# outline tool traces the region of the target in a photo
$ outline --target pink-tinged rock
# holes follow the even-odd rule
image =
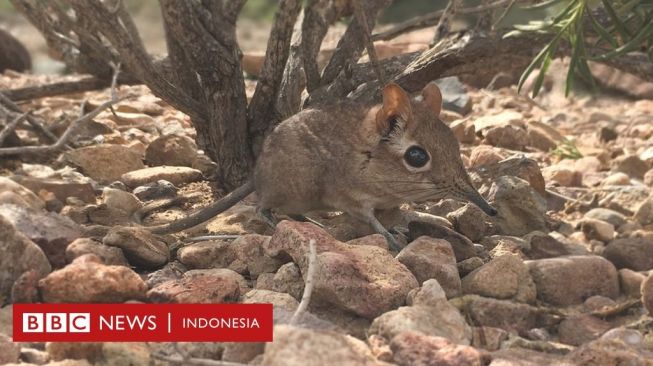
[[[475,167],[492,164],[496,164],[504,159],[504,156],[499,153],[498,149],[492,147],[487,145],[481,145],[472,149],[470,156],[470,166]]]
[[[526,130],[517,126],[508,125],[491,128],[484,132],[485,142],[493,146],[506,148],[513,150],[523,150],[528,143],[528,138]]]
[[[460,294],[461,288],[461,282],[456,264],[456,259],[450,243],[442,239],[437,239],[426,236],[421,236],[409,244],[397,255],[396,259],[407,267],[417,279],[420,284],[430,279],[436,279],[446,293],[448,298],[456,297]]]
[[[409,232],[409,237],[415,240],[420,237],[425,236],[445,240],[451,245],[457,262],[476,256],[476,252],[472,242],[465,236],[445,226],[434,223],[416,221],[412,221],[408,224]]]
[[[32,270],[39,278],[46,276],[51,270],[51,266],[47,258],[39,246],[30,240],[21,233],[6,219],[0,214],[0,257],[0,299],[4,304],[8,299],[15,281],[25,273]]]
[[[53,193],[56,198],[62,202],[66,202],[66,199],[70,197],[76,197],[87,203],[95,203],[95,191],[91,183],[87,182],[72,182],[55,179],[42,179],[31,177],[24,177],[22,176],[13,178],[21,184],[37,194],[43,190]]]
[[[158,137],[149,144],[145,152],[145,161],[151,166],[158,166],[162,165],[173,166],[192,166],[194,160],[197,154],[197,147],[194,141],[188,137],[172,134]]]
[[[406,331],[399,334],[393,338],[390,344],[393,354],[393,360],[397,365],[406,366],[481,366],[486,364],[490,359],[489,354],[478,350],[470,346],[456,344],[445,338],[434,336],[428,336],[415,332]]]
[[[18,197],[18,200],[22,203],[21,205],[26,208],[31,208],[37,210],[41,209],[45,207],[45,203],[33,192],[24,186],[18,183],[13,180],[6,177],[0,176],[0,194],[5,194],[10,193]],[[7,201],[8,204],[11,201]]]
[[[377,335],[389,340],[404,331],[412,331],[421,333],[430,336],[437,336],[446,338],[455,343],[469,345],[472,335],[471,329],[459,311],[444,299],[438,302],[432,302],[427,305],[419,305],[400,307],[399,309],[387,312],[376,318],[372,323],[368,331],[368,335]]]
[[[247,234],[239,237],[231,243],[237,261],[245,267],[245,272],[253,278],[257,278],[262,273],[271,273],[277,271],[285,262],[277,258],[273,258],[267,255],[263,249],[269,241],[271,237],[255,234]]]
[[[180,279],[166,281],[157,285],[147,293],[148,299],[153,302],[162,303],[213,303],[236,302],[245,291],[241,291],[242,286],[247,286],[244,279],[237,273],[227,269],[213,269],[211,270],[194,270],[186,272]]]
[[[93,254],[99,257],[105,265],[118,265],[129,266],[128,262],[120,248],[105,245],[98,241],[88,238],[79,238],[72,242],[66,249],[66,258],[69,263],[73,261],[76,258],[88,254]]]
[[[260,364],[268,366],[311,366],[334,365],[363,366],[377,366],[381,365],[373,356],[367,345],[358,339],[343,334],[330,331],[323,331],[301,328],[285,325],[276,325],[274,329],[274,341],[265,345],[265,350]]]
[[[407,293],[418,286],[417,280],[404,265],[397,261],[385,250],[372,246],[349,245],[336,240],[317,226],[307,223],[284,221],[278,225],[274,234],[266,247],[266,251],[272,258],[288,254],[299,267],[304,277],[308,269],[309,240],[314,239],[316,243],[317,256],[316,261],[318,275],[314,278],[315,284],[313,295],[315,303],[329,304],[369,319],[402,305],[405,301]]]
[[[492,353],[492,366],[546,366],[550,365],[561,366],[577,366],[577,365],[563,360],[563,356],[558,354],[552,353],[539,352],[523,348],[513,347],[515,348],[505,348]]]
[[[570,256],[529,261],[525,262],[537,287],[537,298],[548,303],[562,306],[579,304],[589,297],[599,295],[615,299],[619,294],[619,283],[617,271],[613,264],[601,256]]]
[[[568,362],[573,365],[613,366],[614,365],[644,365],[648,366],[653,365],[653,352],[644,349],[640,346],[631,345],[619,339],[606,339],[600,338],[600,339],[584,344],[564,357],[564,361]]]
[[[82,228],[67,217],[53,212],[33,211],[19,206],[6,204],[0,206],[0,216],[4,216],[7,220],[13,224],[18,231],[37,244],[43,251],[54,268],[61,268],[66,264],[65,251],[67,246],[73,241],[82,235]]]
[[[542,174],[545,179],[544,181],[557,183],[558,185],[566,187],[578,187],[582,186],[582,173],[573,169],[574,168],[562,165],[554,165],[542,169]]]
[[[528,269],[524,263],[518,256],[512,255],[503,255],[495,258],[481,267],[473,271],[462,279],[462,289],[465,294],[476,294],[487,297],[491,297],[501,299],[513,299],[518,302],[533,303],[536,298],[536,291],[535,286]]]
[[[105,144],[79,148],[65,153],[65,157],[67,161],[80,168],[83,173],[99,183],[109,183],[118,180],[124,174],[128,172],[144,168],[140,155],[134,152],[127,147],[119,145]]]
[[[87,254],[76,259],[69,265],[52,273],[39,281],[39,289],[44,302],[49,303],[118,303],[130,300],[137,300],[144,299],[147,288],[146,284],[137,273],[124,266],[108,266],[101,263],[101,259],[92,254]]]

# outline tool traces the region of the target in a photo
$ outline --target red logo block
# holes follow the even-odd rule
[[[19,342],[76,342],[146,341],[157,342],[166,341],[203,342],[272,342],[273,314],[272,304],[13,304],[13,340]]]

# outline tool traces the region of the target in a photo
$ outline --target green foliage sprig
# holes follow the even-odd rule
[[[600,0],[546,0],[535,5],[524,7],[526,9],[541,9],[546,8],[558,12],[544,21],[532,21],[524,25],[516,25],[514,30],[505,35],[508,37],[533,32],[541,34],[550,34],[554,36],[535,57],[522,74],[519,83],[519,91],[530,75],[539,67],[539,72],[533,85],[532,96],[537,96],[542,86],[547,71],[561,44],[566,43],[570,48],[570,62],[565,85],[565,92],[567,96],[573,87],[577,75],[595,89],[595,83],[587,61],[601,61],[610,60],[636,50],[645,50],[653,63],[653,0],[624,0],[620,1]],[[597,19],[598,14],[604,15],[601,20]]]

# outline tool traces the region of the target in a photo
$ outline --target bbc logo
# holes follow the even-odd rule
[[[22,313],[22,332],[27,333],[90,333],[90,313]]]

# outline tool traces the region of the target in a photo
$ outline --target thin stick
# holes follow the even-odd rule
[[[361,1],[356,0],[351,2],[354,8],[354,12],[357,20],[361,25],[363,29],[363,35],[365,44],[368,54],[370,61],[375,71],[378,80],[380,84],[384,86],[387,82],[383,71],[379,64],[379,61],[374,44],[371,37],[371,33],[365,12],[361,3]]]
[[[43,85],[20,88],[12,89],[5,89],[1,91],[5,95],[14,102],[18,101],[36,99],[46,97],[84,92],[88,91],[101,89],[109,86],[109,80],[104,80],[94,77],[85,77],[75,81],[61,81]]]
[[[113,91],[115,89],[120,68],[116,67],[112,80],[111,86],[112,90],[112,99],[102,104],[87,114],[77,119],[71,123],[65,131],[54,144],[46,146],[26,146],[20,147],[0,148],[0,156],[24,154],[28,154],[45,153],[62,149],[72,137],[79,127],[95,117],[103,111],[119,101],[127,98],[128,97],[115,99],[116,95]]]
[[[20,108],[14,102],[1,92],[0,93],[0,103],[4,108],[7,112],[7,114],[12,114],[16,116],[24,112]],[[52,141],[57,141],[57,137],[49,130],[43,126],[39,120],[32,116],[28,114],[27,120],[30,124]]]
[[[158,353],[153,353],[152,357],[159,360],[166,361],[171,363],[187,365],[200,366],[246,366],[246,364],[224,361],[214,360],[202,358],[196,358],[192,357],[188,358],[185,358],[181,356],[169,356]]]
[[[18,125],[19,124],[27,118],[28,112],[26,112],[21,115],[15,118],[5,126],[5,128],[1,131],[0,132],[0,145],[1,147],[5,139],[9,134],[15,130]]]
[[[495,30],[498,25],[507,15],[512,9],[516,3],[518,1],[516,0],[511,0],[511,1],[504,11],[494,23],[492,26],[492,30]]]
[[[234,240],[242,236],[243,235],[206,235],[204,236],[198,236],[187,238],[182,241],[187,242],[198,242],[202,241],[221,240]]]
[[[310,302],[311,297],[314,285],[314,278],[316,270],[316,244],[314,239],[310,239],[309,244],[308,267],[305,281],[305,285],[301,301],[298,307],[290,320],[290,324],[296,324],[297,322],[302,316],[306,311]]]

